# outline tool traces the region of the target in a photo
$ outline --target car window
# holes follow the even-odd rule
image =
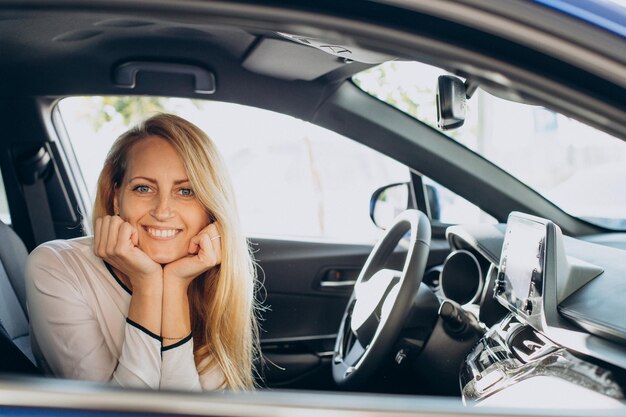
[[[328,130],[292,117],[256,108],[228,103],[174,98],[144,97],[74,97],[61,100],[58,105],[72,150],[75,155],[92,202],[95,195],[96,182],[106,154],[114,139],[136,122],[158,111],[164,111],[177,114],[197,124],[216,142],[226,161],[237,194],[239,211],[246,233],[252,236],[278,236],[318,238],[349,242],[372,242],[381,234],[369,218],[369,198],[378,187],[391,183],[409,181],[409,171],[405,166],[377,152]]]
[[[466,123],[460,128],[441,132],[507,171],[568,213],[607,228],[626,230],[626,194],[620,191],[626,188],[626,166],[622,162],[626,157],[626,143],[605,133],[543,107],[527,105],[498,98],[479,88],[468,102]],[[429,125],[437,129],[436,96],[437,76],[447,74],[444,70],[421,63],[393,61],[389,62],[357,74],[353,80],[361,89]]]
[[[421,176],[426,189],[431,211],[430,215],[434,224],[459,224],[482,223],[497,224],[498,220],[484,211],[479,207],[460,196],[433,180],[425,176]]]
[[[0,172],[0,220],[7,225],[11,225],[11,216],[9,210],[7,197],[3,179]]]

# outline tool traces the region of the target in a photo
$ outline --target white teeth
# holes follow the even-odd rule
[[[171,229],[165,230],[159,229],[147,228],[148,233],[153,236],[158,237],[173,237],[176,233],[176,229]]]

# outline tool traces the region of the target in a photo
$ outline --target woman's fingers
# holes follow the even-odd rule
[[[122,226],[123,220],[118,216],[107,216],[109,220],[108,234],[106,248],[106,252],[108,256],[115,256],[120,254],[122,248],[120,243],[126,243],[119,241],[118,235],[119,236],[120,227]]]
[[[110,216],[103,216],[101,220],[100,232],[98,242],[98,246],[97,255],[105,259],[108,255],[107,250],[109,233],[110,221]]]
[[[96,225],[94,233],[94,243],[96,255],[103,259],[127,276],[133,286],[140,285],[143,278],[152,278],[162,270],[162,267],[152,259],[138,247],[138,232],[136,228],[118,216],[105,216],[96,220]],[[134,279],[140,279],[136,283]],[[150,281],[150,286],[154,283]]]
[[[217,224],[213,223],[208,226],[214,226],[210,229],[209,236],[209,241],[213,249],[213,253],[215,254],[216,261],[216,265],[222,263],[222,237],[221,232]]]
[[[207,266],[211,267],[220,263],[221,261],[221,237],[219,234],[219,230],[216,224],[212,223],[204,228],[195,236],[190,241],[188,251],[189,255],[197,255],[199,261],[200,261]]]
[[[135,228],[131,226],[132,227],[131,240],[131,241],[134,246],[138,246],[139,244],[139,237],[138,230]]]
[[[127,222],[120,219],[122,222],[118,230],[116,244],[115,253],[120,254],[129,249],[129,247],[135,246],[135,243],[133,241],[133,235],[137,235],[134,228]]]
[[[221,263],[221,238],[219,234],[219,227],[214,223],[205,227],[195,236],[190,239],[188,251],[190,256],[184,257],[173,262],[165,266],[164,273],[167,277],[174,277],[185,280],[192,280],[212,268]]]
[[[101,234],[102,226],[102,218],[97,218],[95,222],[94,239],[94,252],[96,256],[100,256],[100,241],[102,233]]]
[[[204,264],[209,267],[213,267],[219,263],[215,252],[213,248],[210,236],[206,233],[203,233],[200,238],[200,244],[201,250],[199,253]]]
[[[188,249],[188,253],[192,255],[197,255],[200,249],[199,243],[200,241],[200,234],[199,234],[191,238],[190,243]]]
[[[131,225],[118,216],[104,216],[97,219],[95,223],[94,238],[94,251],[96,255],[105,259],[111,259],[122,256],[127,253],[129,249],[138,244],[138,238],[136,229]]]
[[[220,231],[216,223],[212,223],[203,229],[199,235],[202,254],[207,265],[214,266],[221,263],[221,238]]]

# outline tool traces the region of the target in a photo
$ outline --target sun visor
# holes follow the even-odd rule
[[[312,80],[348,64],[345,60],[313,48],[292,42],[269,38],[265,38],[258,42],[243,62],[243,67],[252,72],[288,80]]]
[[[279,35],[294,42],[309,46],[331,55],[335,56],[344,60],[358,62],[368,64],[379,64],[397,58],[393,56],[376,52],[353,45],[346,45],[329,42],[330,41],[315,38],[278,32]]]
[[[315,38],[278,32],[277,34],[285,39],[263,38],[248,55],[243,63],[244,68],[254,72],[288,80],[312,80],[354,62],[373,65],[395,59],[394,56],[371,51],[357,46],[348,46],[330,42]]]

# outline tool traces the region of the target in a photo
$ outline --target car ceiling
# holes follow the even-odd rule
[[[0,6],[0,46],[3,58],[0,68],[0,95],[7,97],[106,94],[136,94],[194,96],[188,78],[144,75],[133,91],[116,87],[112,82],[112,73],[117,65],[132,60],[197,64],[217,73],[218,89],[212,99],[245,103],[284,112],[308,120],[327,94],[337,87],[338,82],[367,67],[395,56],[417,59],[446,68],[462,76],[470,76],[496,92],[501,89],[505,96],[540,103],[545,100],[566,114],[574,114],[605,130],[626,136],[624,100],[626,85],[615,84],[547,55],[507,38],[492,35],[485,19],[485,30],[476,29],[476,12],[465,26],[458,23],[460,12],[448,19],[440,10],[432,15],[408,11],[418,5],[408,4],[406,12],[384,2],[321,2],[314,5],[299,1],[235,2],[93,1],[67,1],[54,5],[44,1],[6,2]],[[418,37],[410,39],[372,25],[376,20],[414,33]],[[313,48],[315,37],[331,42],[327,48]],[[591,104],[598,114],[579,110],[578,103]],[[471,7],[478,12],[480,4],[450,3],[456,7]],[[349,61],[335,51],[343,48],[352,51]],[[528,2],[510,0],[511,6],[528,6]],[[291,42],[278,31],[296,34]],[[424,1],[424,10],[440,3]],[[280,102],[270,97],[280,90]],[[384,50],[384,55],[367,51]]]
[[[364,54],[369,63],[354,62],[355,54],[348,60],[305,44],[313,39],[298,36],[296,41],[275,32],[246,30],[226,25],[183,23],[171,20],[110,14],[51,12],[12,11],[0,13],[0,34],[3,62],[0,68],[0,94],[6,97],[25,96],[53,96],[103,94],[134,94],[199,96],[193,93],[192,78],[146,72],[139,74],[136,86],[132,91],[118,87],[113,83],[112,74],[119,65],[131,61],[190,64],[204,68],[217,75],[217,91],[208,98],[226,101],[242,102],[284,112],[309,120],[322,100],[326,84],[332,90],[334,84],[376,63],[391,59],[388,55]],[[280,91],[280,100],[275,100],[275,91]]]

